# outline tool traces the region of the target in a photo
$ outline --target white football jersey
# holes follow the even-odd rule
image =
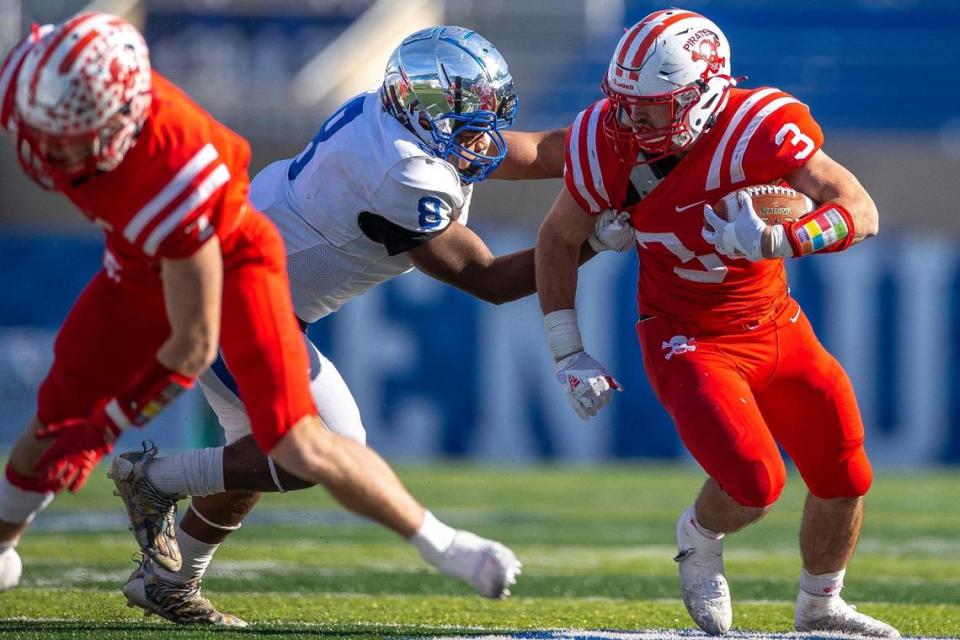
[[[331,115],[311,142],[297,157],[272,163],[253,178],[250,190],[250,201],[276,224],[286,243],[289,277],[297,316],[309,323],[333,312],[349,300],[368,289],[413,268],[406,252],[455,223],[466,224],[473,186],[462,186],[454,166],[432,155],[419,139],[383,109],[377,92],[369,92],[353,98]]]

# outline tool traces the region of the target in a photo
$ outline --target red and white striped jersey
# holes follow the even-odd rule
[[[91,219],[105,229],[109,248],[121,261],[152,262],[160,258],[179,258],[189,256],[215,231],[222,241],[236,228],[239,218],[247,205],[249,146],[244,139],[216,121],[169,81],[155,72],[152,76],[152,101],[149,116],[136,142],[117,168],[77,185],[62,186],[60,190]]]
[[[249,146],[245,139],[219,123],[173,84],[157,73],[152,72],[152,99],[149,116],[134,145],[117,168],[76,184],[57,184],[56,188],[105,231],[108,251],[122,268],[146,267],[151,271],[157,271],[160,258],[180,258],[193,254],[214,232],[223,240],[232,233],[247,205]],[[16,78],[22,60],[35,38],[28,36],[8,56],[0,72],[0,128],[12,133],[15,125],[12,115]]]
[[[628,211],[635,231],[640,261],[638,299],[640,313],[689,322],[734,322],[765,316],[787,297],[786,275],[782,259],[753,262],[721,256],[702,238],[703,204],[713,204],[728,192],[751,185],[780,181],[807,161],[822,145],[823,135],[806,105],[774,87],[749,90],[733,89],[715,124],[681,157],[668,158],[654,164],[634,165],[619,158],[603,132],[601,121],[610,104],[604,98],[579,114],[567,134],[565,173],[566,188],[585,211],[594,214],[610,208]]]

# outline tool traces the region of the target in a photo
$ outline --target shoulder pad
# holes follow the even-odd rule
[[[373,195],[374,212],[402,227],[427,233],[434,233],[443,230],[455,216],[454,212],[458,211],[464,206],[464,196],[455,171],[449,163],[436,158],[418,156],[401,160],[390,169]]]
[[[789,94],[772,88],[754,90],[740,106],[723,137],[728,138],[728,144],[716,150],[718,154],[732,148],[728,167],[731,183],[766,183],[781,178],[803,165],[823,144],[823,135],[819,126],[813,118],[808,107]]]
[[[802,166],[821,148],[824,140],[823,132],[806,105],[797,101],[786,104],[770,116],[754,137],[753,141],[747,146],[743,163],[744,171],[755,173],[758,180],[766,182],[781,178]]]
[[[612,207],[610,203],[621,200],[617,195],[622,188],[617,177],[617,167],[620,163],[602,131],[601,117],[609,107],[609,102],[605,99],[596,102],[578,115],[566,134],[565,145],[564,179],[568,191],[586,212],[595,214]]]

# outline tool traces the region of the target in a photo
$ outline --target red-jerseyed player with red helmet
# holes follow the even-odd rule
[[[729,590],[723,573],[722,537],[760,519],[778,498],[787,476],[777,443],[791,455],[809,489],[800,537],[804,568],[795,615],[796,629],[843,631],[885,637],[899,636],[893,627],[855,611],[839,597],[844,571],[859,536],[863,497],[871,483],[871,469],[863,448],[863,427],[851,384],[837,361],[819,343],[797,303],[789,297],[782,257],[841,250],[877,232],[877,210],[858,180],[821,150],[822,133],[805,104],[774,88],[739,90],[730,74],[730,48],[719,27],[699,14],[675,9],[654,12],[623,34],[602,84],[605,96],[579,114],[568,134],[565,186],[541,228],[537,246],[537,285],[559,380],[581,418],[594,415],[618,387],[606,369],[584,351],[574,311],[577,249],[593,225],[592,216],[605,209],[625,209],[635,230],[640,263],[638,334],[654,391],[674,420],[682,440],[710,477],[693,506],[682,514],[677,525],[682,600],[696,623],[710,634],[726,633],[733,621]],[[821,205],[795,223],[769,227],[755,215],[744,187],[782,180]],[[706,206],[731,192],[738,192],[727,223]]]
[[[376,453],[323,427],[308,388],[308,361],[303,339],[293,313],[282,241],[272,224],[247,200],[249,148],[245,140],[211,118],[161,75],[151,71],[146,43],[136,28],[117,16],[83,12],[54,27],[37,29],[10,53],[0,71],[0,125],[17,136],[17,150],[24,169],[40,183],[63,194],[105,232],[104,266],[74,305],[55,342],[55,361],[39,392],[37,415],[15,447],[0,483],[0,590],[16,585],[21,563],[13,547],[32,519],[62,488],[77,490],[120,433],[132,426],[141,427],[184,391],[215,358],[219,346],[237,380],[257,443],[285,470],[307,481],[323,484],[344,505],[387,526],[412,541],[427,560],[448,574],[465,580],[486,597],[506,597],[520,565],[511,551],[497,543],[448,528],[420,506]],[[230,624],[210,607],[207,623]]]

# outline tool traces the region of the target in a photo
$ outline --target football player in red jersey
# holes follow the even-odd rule
[[[119,435],[131,427],[141,427],[190,386],[221,350],[239,384],[256,442],[280,467],[308,482],[322,484],[345,506],[386,526],[413,542],[426,560],[444,572],[469,582],[482,596],[505,597],[520,568],[515,555],[501,544],[446,526],[430,514],[405,489],[384,461],[366,446],[328,430],[318,416],[308,386],[309,361],[291,302],[282,240],[272,224],[247,200],[249,148],[245,140],[214,120],[161,75],[151,71],[147,47],[140,33],[122,18],[102,13],[81,13],[56,26],[39,28],[10,53],[0,70],[0,126],[16,135],[18,155],[27,174],[71,200],[105,235],[104,267],[91,281],[68,315],[55,342],[55,360],[39,392],[37,415],[13,449],[0,485],[0,590],[16,585],[21,563],[14,546],[32,519],[63,488],[76,491]]]
[[[710,634],[723,634],[732,624],[732,608],[722,560],[723,537],[761,518],[779,497],[787,475],[777,444],[790,454],[809,490],[800,535],[803,569],[794,618],[796,629],[850,632],[881,637],[899,637],[895,628],[856,611],[839,597],[844,571],[859,537],[863,497],[872,482],[871,468],[863,447],[863,426],[850,381],[837,361],[822,347],[797,303],[788,294],[783,258],[841,251],[877,232],[877,208],[855,177],[821,150],[823,134],[805,104],[775,88],[739,89],[730,74],[730,47],[716,24],[694,12],[672,9],[653,13],[624,33],[601,84],[605,96],[579,114],[567,135],[566,184],[541,227],[536,251],[536,281],[558,379],[579,415],[586,420],[607,403],[618,386],[608,371],[583,349],[575,311],[577,250],[601,209],[626,209],[635,232],[640,263],[637,331],[654,392],[673,418],[683,442],[710,477],[695,502],[677,521],[682,599],[695,622]],[[784,181],[820,205],[796,222],[769,227],[755,214],[746,186]],[[728,222],[719,218],[708,206],[735,191]]]

